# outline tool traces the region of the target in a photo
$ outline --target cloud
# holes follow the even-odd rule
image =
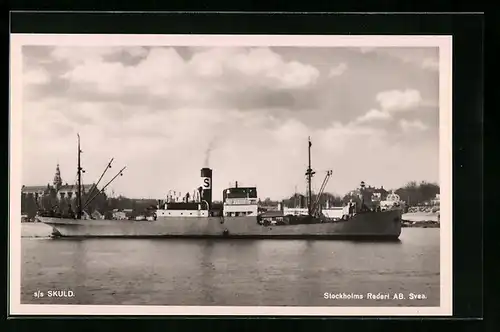
[[[122,48],[123,52],[125,52],[134,57],[142,57],[146,56],[148,52],[146,48],[144,47],[125,47],[127,48]]]
[[[270,117],[265,110],[250,113],[237,110],[208,111],[203,109],[158,110],[146,113],[139,110],[130,117],[123,120],[101,115],[117,106],[109,103],[87,103],[69,107],[65,101],[53,100],[36,105],[38,111],[23,120],[23,141],[25,158],[37,161],[37,172],[32,172],[33,163],[24,163],[25,183],[45,183],[52,178],[56,160],[62,165],[64,181],[71,182],[75,165],[74,152],[76,132],[80,133],[84,152],[82,162],[86,170],[85,181],[95,181],[107,160],[114,156],[116,165],[127,166],[126,174],[110,187],[117,193],[138,197],[163,197],[169,189],[185,192],[199,186],[199,169],[204,166],[207,146],[214,137],[219,137],[216,148],[211,151],[210,165],[214,170],[214,194],[216,198],[230,182],[238,181],[243,185],[256,185],[263,197],[280,198],[292,193],[297,184],[300,188],[304,183],[303,173],[307,163],[307,137],[311,136],[313,144],[313,166],[318,173],[314,185],[319,186],[326,169],[336,169],[336,174],[328,190],[343,193],[351,189],[363,178],[376,180],[389,187],[395,181],[368,174],[361,168],[364,158],[375,152],[380,153],[391,146],[385,131],[365,125],[332,123],[321,129],[314,129],[297,120]],[[85,116],[94,120],[85,125],[75,119],[79,116]],[[350,165],[357,173],[338,173],[350,171],[346,165]]]
[[[32,84],[36,85],[41,84],[46,84],[50,82],[50,77],[46,70],[45,70],[41,68],[37,68],[37,69],[28,70],[24,72],[23,78],[24,84]]]
[[[351,155],[355,150],[369,152],[365,149],[371,144],[376,144],[381,142],[386,135],[385,130],[353,122],[344,125],[335,121],[332,125],[320,131],[318,136],[323,149],[329,153],[337,153],[339,158],[344,152],[347,155]]]
[[[80,63],[96,61],[101,60],[103,56],[112,54],[117,52],[119,48],[107,47],[55,47],[51,53],[52,58],[58,61],[63,61],[67,62],[72,65],[75,65]]]
[[[411,133],[415,132],[424,131],[428,129],[428,128],[429,127],[419,120],[409,121],[408,121],[404,119],[400,120],[400,125],[403,131],[407,133]]]
[[[300,106],[296,99],[303,98],[294,93],[311,94],[321,74],[314,65],[291,59],[286,59],[279,54],[267,48],[200,48],[191,56],[186,56],[186,52],[171,47],[141,48],[95,48],[75,47],[52,50],[52,58],[66,65],[59,68],[59,73],[51,84],[41,87],[37,90],[32,89],[25,95],[34,100],[38,100],[48,93],[52,95],[69,96],[75,100],[87,101],[96,100],[121,103],[148,104],[148,108],[162,108],[166,109],[185,108],[225,109],[285,108],[292,109]],[[121,56],[125,53],[137,58],[132,62]]]
[[[385,111],[380,111],[376,109],[372,109],[362,116],[357,118],[356,121],[361,123],[364,122],[374,121],[381,120],[390,120],[391,118],[391,114]]]
[[[414,65],[422,69],[434,71],[439,69],[439,47],[378,47],[380,48],[372,47],[362,47],[358,50],[363,54],[367,54],[374,53],[383,56],[389,57],[393,59],[396,59],[404,63]]]
[[[394,66],[378,59],[367,61],[367,57],[343,49],[273,48],[187,48],[155,47],[114,48],[76,47],[72,48],[54,48],[49,51],[31,50],[25,54],[30,65],[24,72],[25,85],[23,93],[23,159],[38,161],[23,164],[23,184],[47,183],[53,177],[56,161],[60,162],[64,180],[70,182],[74,176],[76,133],[80,133],[84,152],[82,161],[86,170],[84,181],[95,181],[108,160],[114,156],[117,167],[127,165],[125,176],[110,186],[116,193],[134,197],[163,198],[168,190],[189,191],[199,186],[199,169],[204,166],[207,151],[213,138],[218,138],[210,154],[210,165],[214,170],[214,197],[219,198],[223,188],[237,180],[242,185],[257,185],[260,197],[280,198],[293,193],[296,187],[305,189],[304,174],[307,165],[307,136],[312,138],[312,166],[317,172],[314,182],[318,188],[328,168],[335,171],[327,190],[342,194],[352,189],[362,180],[374,185],[399,186],[410,180],[433,180],[437,178],[437,168],[433,162],[423,167],[417,157],[433,160],[436,150],[434,141],[419,139],[435,128],[430,110],[424,119],[421,111],[412,114],[418,122],[400,122],[402,130],[420,135],[403,135],[402,131],[388,130],[396,112],[422,106],[420,92],[427,97],[432,94],[432,79],[427,76],[414,80],[414,70],[400,64],[397,70],[389,70]],[[46,73],[48,80],[38,79],[39,85],[27,84],[36,70]],[[327,79],[330,73],[342,74],[342,80]],[[413,90],[390,90],[412,84]],[[429,127],[425,134],[422,130],[422,118]],[[373,162],[372,155],[382,155]],[[368,81],[366,77],[378,77]]]
[[[151,92],[168,94],[170,91],[165,85],[175,79],[180,78],[183,73],[184,67],[184,60],[172,49],[157,48],[150,51],[145,59],[135,66],[126,66],[119,62],[107,62],[102,59],[102,55],[110,55],[118,49],[106,49],[98,51],[88,52],[82,52],[89,54],[88,58],[80,59],[80,57],[74,55],[75,51],[68,52],[64,52],[65,58],[72,62],[77,63],[74,68],[61,76],[74,84],[86,84],[101,93],[122,93],[128,88],[147,87],[151,88]]]
[[[374,47],[361,47],[360,46],[359,51],[364,54],[373,52],[377,49]]]
[[[143,47],[93,47],[89,47],[69,46],[67,47],[54,47],[51,53],[51,57],[55,60],[60,61],[64,61],[73,66],[78,64],[98,62],[108,57],[122,53],[124,53],[134,57],[144,57],[147,53],[147,49]]]
[[[112,49],[102,49],[84,52],[89,56],[84,58],[76,50],[66,51],[59,51],[58,57],[67,59],[71,62],[78,64],[71,70],[62,76],[76,84],[82,83],[93,86],[101,93],[118,93],[133,88],[148,89],[150,92],[170,98],[180,99],[186,101],[203,96],[203,91],[210,90],[219,90],[219,91],[257,87],[264,87],[270,89],[298,89],[314,84],[319,76],[319,72],[315,67],[295,61],[286,62],[277,54],[266,48],[260,48],[247,50],[243,49],[219,48],[211,49],[197,53],[187,62],[174,48],[152,48],[140,63],[134,66],[126,66],[118,62],[107,62],[102,60],[103,56],[111,54]],[[215,79],[211,84],[207,84],[206,79]],[[128,52],[136,55],[138,51]]]
[[[417,90],[411,89],[407,89],[403,91],[399,90],[393,90],[381,92],[377,94],[376,99],[379,103],[383,111],[394,112],[405,111],[414,109],[419,106],[422,102],[422,98],[420,92]]]
[[[130,83],[129,78],[123,70],[123,65],[116,63],[92,62],[88,61],[76,66],[72,71],[66,73],[61,77],[73,82],[81,84],[86,84],[100,92],[109,93],[115,93],[119,92],[123,89],[123,85]]]
[[[382,109],[369,97],[379,92],[407,85],[408,75],[412,75],[412,88],[417,89],[429,100],[437,100],[436,78],[425,75],[417,75],[400,63],[384,61],[382,57],[370,59],[345,48],[245,48],[223,47],[76,47],[62,48],[31,46],[23,51],[28,62],[35,68],[42,68],[50,72],[51,80],[48,84],[29,87],[24,95],[33,100],[39,100],[47,95],[65,97],[80,101],[104,101],[140,105],[146,104],[153,108],[172,108],[185,107],[215,109],[238,109],[242,110],[265,109],[285,110],[286,116],[292,116],[317,126],[323,126],[326,122],[336,120],[347,122],[353,120],[372,108]],[[349,70],[342,73],[343,81],[327,79],[332,68],[337,73],[349,63]],[[378,77],[374,81],[368,77]]]
[[[253,48],[246,52],[241,52],[239,48],[234,54],[227,54],[227,57],[218,57],[219,60],[224,60],[223,67],[227,70],[232,70],[243,74],[248,77],[263,78],[265,83],[272,84],[277,84],[282,88],[298,88],[310,85],[315,83],[319,76],[319,72],[315,67],[295,61],[285,62],[281,56],[267,48]],[[200,57],[210,57],[210,51],[208,52],[199,54]]]
[[[439,70],[439,61],[433,58],[427,58],[423,60],[422,64],[422,68],[426,69],[435,70]]]
[[[348,67],[346,63],[341,63],[336,66],[331,68],[329,73],[329,77],[339,76],[343,74],[346,71]]]

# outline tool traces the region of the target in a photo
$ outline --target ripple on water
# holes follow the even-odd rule
[[[22,303],[85,304],[124,305],[237,305],[364,306],[382,305],[401,306],[439,306],[439,229],[404,229],[400,243],[360,243],[341,241],[236,240],[222,241],[198,240],[95,240],[71,241],[22,239]],[[427,300],[414,302],[402,301],[325,300],[323,296],[325,292],[365,293],[410,292],[427,294]],[[32,295],[35,290],[70,289],[75,291],[75,299],[34,299]]]

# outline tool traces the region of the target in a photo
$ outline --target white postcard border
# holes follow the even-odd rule
[[[11,34],[10,80],[11,84],[9,170],[10,210],[9,231],[9,279],[7,287],[10,297],[10,315],[154,315],[197,316],[201,315],[297,316],[452,316],[452,152],[452,36],[401,36],[393,35],[381,36],[299,35],[107,35]],[[439,47],[439,60],[440,154],[441,218],[440,227],[440,307],[346,307],[234,306],[183,306],[75,305],[21,304],[21,224],[19,220],[22,165],[22,54],[21,49],[23,45],[93,46],[270,46],[329,47]]]

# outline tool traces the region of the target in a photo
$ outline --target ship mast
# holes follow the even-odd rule
[[[311,165],[311,148],[312,144],[310,138],[309,136],[308,141],[308,168],[306,172],[308,187],[308,213],[310,217],[312,214],[312,176],[316,173],[312,170]]]
[[[77,164],[78,162],[77,171],[78,176],[77,201],[77,219],[81,219],[82,213],[82,202],[81,183],[81,174],[82,170],[81,163],[81,159],[80,157],[82,152],[80,146],[80,138],[79,134],[77,134],[78,140],[78,155]]]

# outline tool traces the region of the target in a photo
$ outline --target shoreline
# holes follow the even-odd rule
[[[440,228],[439,216],[439,212],[411,212],[402,215],[402,227],[417,228]]]
[[[403,221],[401,227],[404,228],[440,228],[440,224],[436,222],[430,221],[428,221],[413,223],[405,221]]]

